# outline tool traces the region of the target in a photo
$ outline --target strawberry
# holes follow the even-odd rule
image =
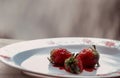
[[[92,47],[88,48],[86,48],[81,51],[77,54],[76,58],[81,58],[82,63],[84,68],[94,68],[96,64],[98,67],[99,65],[99,58],[100,56],[96,49],[96,46],[94,44]]]
[[[82,62],[80,58],[76,58],[73,54],[72,56],[65,60],[64,66],[66,71],[76,74],[81,73],[83,70]]]
[[[69,57],[73,54],[66,49],[64,48],[56,48],[54,49],[50,52],[50,59],[48,58],[49,61],[53,64],[57,66],[64,66],[64,63],[65,59],[69,58]]]

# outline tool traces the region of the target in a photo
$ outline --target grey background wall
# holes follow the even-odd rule
[[[120,0],[0,0],[0,38],[5,38],[24,39],[37,39],[42,38],[61,37],[98,37],[103,38],[118,39],[119,41],[120,37]]]

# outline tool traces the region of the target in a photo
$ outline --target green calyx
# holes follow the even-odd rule
[[[99,61],[100,56],[97,50],[95,45],[91,45],[93,46],[91,48],[97,60],[97,67],[99,67],[100,66]]]
[[[71,57],[65,60],[66,68],[69,69],[70,72],[75,74],[80,73],[80,70],[78,66],[77,65],[77,59],[76,61],[75,56],[71,56]]]

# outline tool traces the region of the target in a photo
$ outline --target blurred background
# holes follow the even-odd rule
[[[120,40],[120,0],[0,0],[0,38],[15,39],[23,39],[27,40],[45,38],[65,37],[88,37],[107,38]]]

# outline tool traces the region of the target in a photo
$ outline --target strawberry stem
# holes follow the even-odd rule
[[[47,58],[50,62],[50,63],[54,64],[52,60],[51,59],[47,57]]]
[[[96,50],[96,46],[94,45],[91,46],[94,48],[90,48],[95,52],[95,54],[98,58],[97,67],[100,67],[99,60],[99,56],[100,58],[98,51]]]
[[[91,46],[96,50],[96,46],[94,45]]]

